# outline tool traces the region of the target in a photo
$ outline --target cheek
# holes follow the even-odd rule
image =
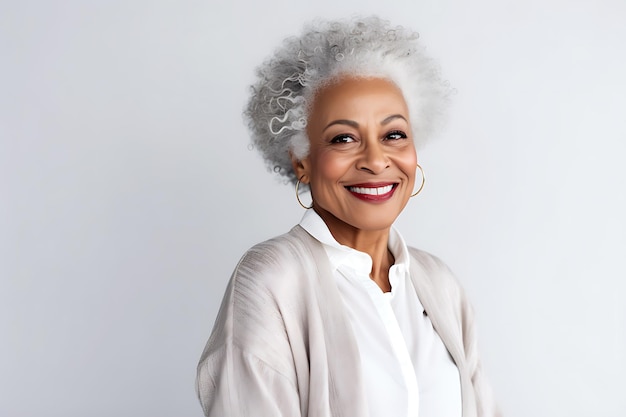
[[[418,161],[417,155],[414,148],[413,149],[403,154],[399,160],[400,166],[401,164],[401,169],[409,175],[409,177],[414,177],[416,168]]]
[[[350,161],[345,158],[341,158],[331,152],[326,153],[321,153],[316,157],[315,162],[312,167],[313,176],[321,181],[330,184],[340,180],[343,175],[349,170],[351,165]]]

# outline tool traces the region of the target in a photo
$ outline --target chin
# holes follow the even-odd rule
[[[390,215],[381,216],[380,214],[372,213],[370,214],[365,214],[354,222],[353,226],[357,229],[365,231],[369,231],[382,230],[390,228],[397,218],[399,216],[388,216]]]

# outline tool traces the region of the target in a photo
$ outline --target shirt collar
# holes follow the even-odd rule
[[[301,219],[300,226],[323,245],[329,258],[331,264],[335,270],[344,265],[348,265],[360,273],[363,273],[369,276],[372,266],[372,261],[369,255],[344,245],[339,244],[334,238],[322,218],[313,210],[307,210]],[[409,271],[409,256],[408,249],[404,240],[398,231],[392,227],[389,234],[388,246],[395,260],[392,269],[396,269],[398,273],[405,273]]]

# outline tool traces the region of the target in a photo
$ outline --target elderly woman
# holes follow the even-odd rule
[[[392,225],[409,200],[424,186],[424,175],[417,161],[416,146],[432,133],[449,94],[434,65],[417,43],[417,34],[377,18],[314,23],[300,37],[290,38],[260,67],[246,113],[254,144],[274,171],[294,183],[298,202],[307,210],[299,224],[285,234],[250,248],[234,270],[213,330],[198,367],[197,390],[206,416],[243,416],[458,417],[492,416],[497,414],[478,359],[472,313],[464,294],[447,267],[436,257],[408,246]],[[298,193],[308,187],[313,201],[305,206]]]

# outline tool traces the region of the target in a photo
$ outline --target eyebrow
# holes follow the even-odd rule
[[[347,119],[340,119],[333,121],[326,126],[323,130],[324,131],[334,125],[347,125],[354,128],[358,128],[359,124],[355,121]],[[381,125],[385,125],[391,122],[396,119],[402,119],[408,123],[406,118],[400,114],[395,114],[387,117],[381,121]]]
[[[408,123],[408,121],[405,117],[400,114],[395,114],[390,116],[389,116],[382,121],[381,124],[381,125],[385,125],[396,119],[400,118],[401,119]]]

